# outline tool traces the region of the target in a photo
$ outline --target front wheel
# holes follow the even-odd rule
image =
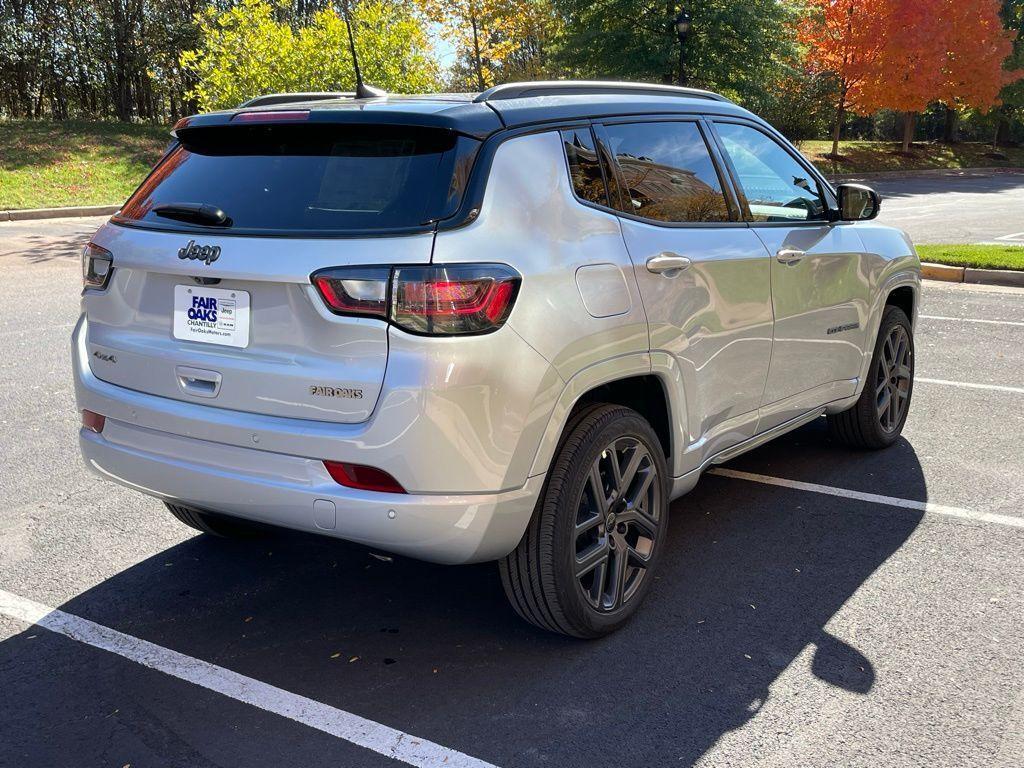
[[[635,411],[619,406],[599,405],[579,414],[560,446],[529,527],[517,548],[499,563],[505,593],[520,616],[543,629],[583,638],[594,638],[617,630],[635,613],[651,585],[665,537],[668,512],[668,470],[660,442],[649,423]]]
[[[913,333],[909,320],[903,310],[894,306],[887,306],[883,314],[876,343],[864,388],[856,404],[846,411],[827,416],[831,434],[843,443],[857,448],[876,449],[891,446],[899,437],[909,412],[914,376],[914,354]]]

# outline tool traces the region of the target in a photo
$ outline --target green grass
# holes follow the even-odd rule
[[[1024,167],[1024,147],[1003,148],[995,152],[989,144],[975,143],[944,144],[937,142],[917,142],[912,144],[910,154],[902,154],[900,143],[872,141],[845,141],[840,143],[840,160],[836,161],[827,155],[831,152],[831,141],[812,140],[798,143],[800,150],[824,173],[837,175],[876,171],[888,171],[990,167]]]
[[[0,210],[9,209],[86,205],[120,204],[129,196],[161,154],[170,139],[168,127],[117,123],[77,122],[0,121]]]
[[[916,247],[922,261],[948,265],[978,268],[997,269],[1024,270],[1024,246],[923,244]]]

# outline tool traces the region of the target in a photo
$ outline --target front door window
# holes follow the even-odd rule
[[[717,123],[716,128],[723,145],[729,156],[739,184],[749,206],[751,220],[757,222],[780,222],[823,221],[827,219],[827,210],[817,182],[799,162],[773,139],[756,129],[745,125],[730,123]]]

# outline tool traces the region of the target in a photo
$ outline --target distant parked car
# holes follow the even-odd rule
[[[284,101],[186,118],[174,128],[177,143],[84,251],[83,313],[72,340],[82,449],[87,465],[101,476],[161,499],[178,519],[203,532],[230,535],[248,532],[252,521],[333,536],[444,564],[498,560],[507,596],[522,618],[555,632],[593,638],[622,626],[646,595],[664,548],[669,502],[693,488],[702,471],[825,414],[835,437],[860,448],[885,448],[900,435],[912,395],[920,263],[906,235],[874,222],[880,198],[863,185],[830,185],[775,129],[719,95],[696,90],[635,84],[560,82],[502,85],[476,95]]]

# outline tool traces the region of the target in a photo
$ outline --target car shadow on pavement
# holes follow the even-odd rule
[[[876,674],[870,659],[826,628],[831,617],[915,530],[922,513],[708,475],[694,492],[674,503],[669,538],[657,584],[634,622],[609,639],[585,642],[550,635],[522,623],[506,604],[495,566],[442,567],[399,558],[384,561],[359,546],[289,532],[248,543],[196,536],[101,583],[62,606],[62,610],[501,765],[616,766],[691,765],[725,734],[749,721],[772,695],[772,683],[802,653],[817,680],[855,696],[870,695]],[[31,628],[0,644],[0,665],[10,699],[19,703],[20,765],[54,764],[53,755],[85,755],[79,764],[94,764],[92,744],[102,744],[105,760],[115,759],[111,744],[129,737],[150,755],[131,764],[175,764],[167,739],[144,739],[138,734],[169,729],[189,746],[190,764],[212,762],[228,737],[245,742],[247,766],[286,765],[324,735],[269,715],[257,723],[232,714],[230,735],[214,725],[233,703],[182,683],[168,705],[165,676],[90,648],[58,665],[45,653],[25,651],[45,630]],[[866,484],[865,467],[892,466],[887,475],[906,498],[927,498],[923,475],[912,448],[904,440],[883,454],[864,454],[831,445],[817,422],[743,457],[743,469],[803,479],[811,466],[828,468],[829,482],[849,488]],[[121,729],[116,731],[88,686],[118,686]],[[348,754],[348,765],[377,765],[378,756],[359,750]],[[81,665],[95,656],[98,670],[92,683]],[[49,644],[73,647],[72,641],[47,635]]]

